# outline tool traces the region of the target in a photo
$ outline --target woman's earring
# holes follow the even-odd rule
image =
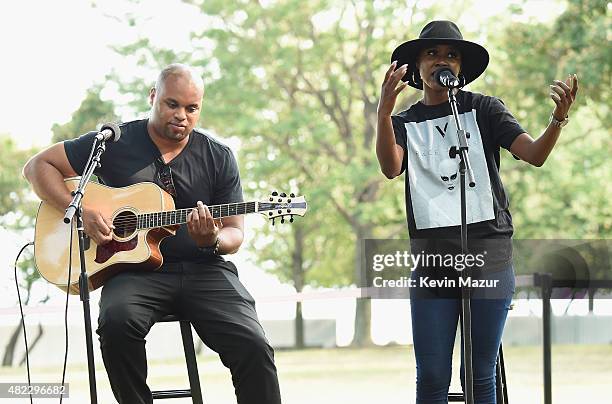
[[[414,70],[412,76],[412,80],[414,84],[418,87],[422,86],[423,83],[419,73],[418,70]]]

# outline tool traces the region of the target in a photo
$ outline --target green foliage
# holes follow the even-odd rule
[[[193,57],[177,59],[203,68],[207,84],[201,123],[224,136],[238,137],[241,141],[240,159],[246,195],[261,196],[263,190],[275,189],[305,195],[310,203],[307,216],[287,229],[265,228],[261,239],[271,242],[256,247],[260,261],[283,279],[294,280],[295,249],[301,249],[306,284],[329,286],[355,284],[355,246],[360,238],[373,235],[388,236],[405,229],[402,184],[388,184],[380,172],[373,150],[378,92],[390,46],[404,33],[386,29],[394,19],[408,12],[407,8],[390,3],[375,5],[371,3],[347,4],[324,1],[301,2],[293,0],[262,5],[256,2],[231,2],[209,1],[196,3],[211,20],[211,24],[193,35],[193,44],[212,44],[214,50],[194,49]],[[166,53],[142,40],[119,50],[124,54],[138,54],[140,63],[148,67],[160,67],[172,61],[165,58]],[[143,85],[133,82],[122,82],[119,87],[133,94],[143,90]],[[304,238],[296,237],[297,225]],[[380,192],[383,188],[390,191],[383,197]],[[301,246],[294,245],[298,239],[303,240]]]
[[[28,158],[37,151],[33,149],[25,150],[19,149],[13,140],[7,135],[0,135],[0,160],[2,164],[0,168],[0,226],[14,232],[19,232],[33,227],[36,211],[38,204],[30,199],[29,187],[21,172]],[[27,256],[18,263],[18,269],[21,274],[19,282],[26,294],[24,298],[25,302],[29,301],[31,285],[41,277],[34,267],[33,256]]]
[[[156,47],[152,44],[148,38],[141,38],[133,43],[125,45],[117,45],[112,48],[120,54],[135,58],[139,66],[145,66],[153,69],[158,72],[171,63],[188,61],[191,55],[184,53],[178,53],[173,50]],[[118,91],[122,94],[131,96],[124,106],[130,107],[135,113],[143,113],[149,110],[148,95],[151,88],[154,87],[155,82],[147,82],[139,78],[123,79],[120,73],[115,70],[105,78],[108,82],[112,81],[118,85]],[[139,21],[138,17],[130,15],[122,17],[126,24],[133,26],[138,25]]]
[[[29,157],[36,152],[34,149],[28,150],[20,150],[12,139],[7,135],[0,135],[0,161],[2,161],[0,168],[0,222],[3,226],[21,229],[30,224],[35,211],[35,205],[28,199],[29,189],[27,182],[24,178],[21,173],[22,168]]]
[[[255,248],[262,263],[284,280],[294,280],[295,249],[301,249],[306,284],[333,286],[355,283],[356,242],[363,237],[391,237],[406,236],[403,181],[386,181],[380,173],[373,149],[379,88],[393,48],[403,41],[417,36],[422,26],[431,19],[462,19],[433,8],[421,9],[416,2],[332,2],[328,1],[236,2],[191,0],[211,22],[192,36],[193,53],[181,54],[156,47],[145,38],[117,50],[124,55],[136,55],[141,66],[158,69],[171,62],[180,61],[202,68],[207,86],[200,124],[225,137],[236,137],[241,140],[240,161],[246,197],[258,197],[270,189],[306,195],[310,205],[307,216],[288,228],[265,228]],[[492,57],[488,72],[471,88],[502,98],[522,124],[537,138],[543,129],[554,106],[548,95],[548,83],[576,70],[582,86],[569,123],[545,167],[538,169],[513,160],[507,152],[502,162],[502,174],[511,199],[518,237],[609,237],[612,223],[608,199],[611,184],[605,180],[610,142],[604,119],[609,113],[610,47],[604,46],[610,34],[609,12],[604,1],[570,0],[562,15],[551,23],[516,23],[512,14],[480,24],[474,32],[464,29],[465,38],[477,38],[482,31],[490,34],[485,44]],[[145,97],[151,84],[136,80],[125,81],[116,75],[121,92],[132,95],[135,110],[146,110]],[[420,98],[420,93],[408,88],[400,98],[397,109],[403,109]],[[520,15],[521,5],[514,3],[509,11]],[[296,244],[296,231],[303,235],[301,247]],[[469,11],[470,1],[459,8]]]
[[[564,128],[554,150],[544,166],[538,169],[514,160],[507,153],[501,171],[511,199],[517,238],[609,238],[612,234],[612,211],[608,201],[612,186],[606,179],[610,171],[609,155],[612,144],[607,119],[609,115],[612,49],[604,45],[612,31],[606,0],[571,0],[561,15],[551,23],[510,23],[491,38],[489,47],[493,56],[486,83],[478,83],[486,91],[503,99],[522,125],[536,138],[546,126],[554,106],[548,95],[550,83],[555,79],[563,80],[571,73],[577,73],[580,86],[577,99],[570,113],[570,124]]]
[[[117,117],[114,111],[114,106],[112,102],[103,100],[100,97],[101,86],[96,86],[88,89],[85,97],[77,110],[73,113],[70,121],[61,125],[57,123],[52,126],[53,137],[52,139],[53,143],[75,138],[87,132],[98,129],[101,125],[107,122],[116,121]]]
[[[390,236],[390,229],[404,228],[401,184],[383,198],[380,191],[386,181],[380,172],[373,150],[379,83],[389,51],[388,46],[398,35],[385,27],[406,9],[396,5],[382,4],[376,9],[371,3],[345,4],[323,1],[303,2],[289,1],[270,4],[211,2],[200,2],[201,11],[218,19],[219,25],[195,34],[194,39],[212,41],[215,45],[212,58],[193,61],[197,65],[206,66],[210,76],[205,103],[206,124],[222,134],[241,138],[241,157],[245,174],[257,187],[262,179],[271,184],[291,183],[308,198],[310,207],[301,230],[307,234],[303,248],[307,284],[337,286],[356,283],[355,247],[359,239],[377,234]],[[276,262],[275,273],[287,280],[293,279],[290,251],[297,247],[288,243],[282,255],[275,237],[269,249],[257,249],[259,258],[266,263]],[[294,240],[291,228],[282,241]]]

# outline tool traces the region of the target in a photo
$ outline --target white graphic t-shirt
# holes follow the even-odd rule
[[[460,196],[459,157],[451,158],[451,150],[458,146],[457,129],[450,106],[448,102],[430,107],[418,102],[392,118],[397,143],[405,149],[402,171],[406,170],[406,209],[410,239],[459,239],[461,219]],[[510,239],[513,231],[512,222],[508,208],[509,202],[499,175],[500,146],[508,149],[516,137],[525,131],[498,98],[459,90],[457,94],[459,117],[462,127],[468,134],[469,157],[476,183],[475,187],[466,187],[468,239]],[[511,251],[500,257],[499,262],[510,262]]]

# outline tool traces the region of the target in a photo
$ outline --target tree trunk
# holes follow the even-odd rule
[[[294,241],[294,246],[292,256],[292,275],[294,287],[298,293],[302,292],[305,281],[303,252],[304,244],[304,227],[300,224],[295,224],[293,229]],[[296,302],[294,327],[295,333],[295,348],[300,349],[305,348],[304,327],[304,322],[302,314],[302,301]]]
[[[38,325],[38,332],[34,340],[29,344],[28,349],[30,353],[31,353],[42,337],[44,333],[43,325],[40,322]],[[19,366],[23,366],[26,362],[26,354],[28,354],[24,352],[24,354],[22,358],[19,363]]]
[[[354,337],[351,345],[359,347],[372,346],[373,344],[371,337],[371,303],[370,299],[358,298],[356,302],[355,325]],[[358,226],[356,233],[355,263],[354,276],[354,283],[360,287],[364,286],[363,281],[363,270],[362,263],[365,258],[363,249],[364,245],[364,239],[370,237],[371,231],[370,227]]]
[[[2,362],[2,366],[10,366],[12,365],[17,341],[22,330],[22,326],[21,321],[13,331],[10,338],[5,347],[5,350]]]
[[[371,300],[369,299],[358,298],[356,302],[355,332],[351,345],[357,347],[365,347],[374,345],[371,336]]]
[[[305,348],[304,327],[304,322],[302,314],[302,301],[296,302],[295,321],[295,348],[300,349]]]
[[[196,338],[196,340],[194,344],[195,346],[194,348],[196,355],[200,355],[202,352],[204,348],[204,345],[202,341],[198,338]]]

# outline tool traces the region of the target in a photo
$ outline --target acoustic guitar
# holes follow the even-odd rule
[[[176,209],[171,196],[154,183],[146,182],[120,188],[114,188],[93,182],[88,184],[83,203],[100,210],[111,217],[114,227],[111,241],[103,245],[98,245],[87,237],[85,241],[85,258],[89,290],[98,289],[110,277],[123,270],[130,269],[154,270],[161,267],[163,260],[160,250],[160,244],[163,239],[176,234],[179,225],[186,223],[188,214],[192,209]],[[43,201],[39,206],[35,229],[35,264],[42,277],[59,288],[72,294],[79,294],[78,280],[80,271],[78,240],[75,221],[69,225],[63,222],[64,212],[56,209]],[[292,223],[294,215],[303,216],[308,208],[304,197],[272,192],[265,201],[254,201],[208,206],[214,219],[240,215],[259,213],[274,221],[279,216],[284,223],[287,216]],[[64,180],[68,189],[73,192],[78,185],[79,177]]]

